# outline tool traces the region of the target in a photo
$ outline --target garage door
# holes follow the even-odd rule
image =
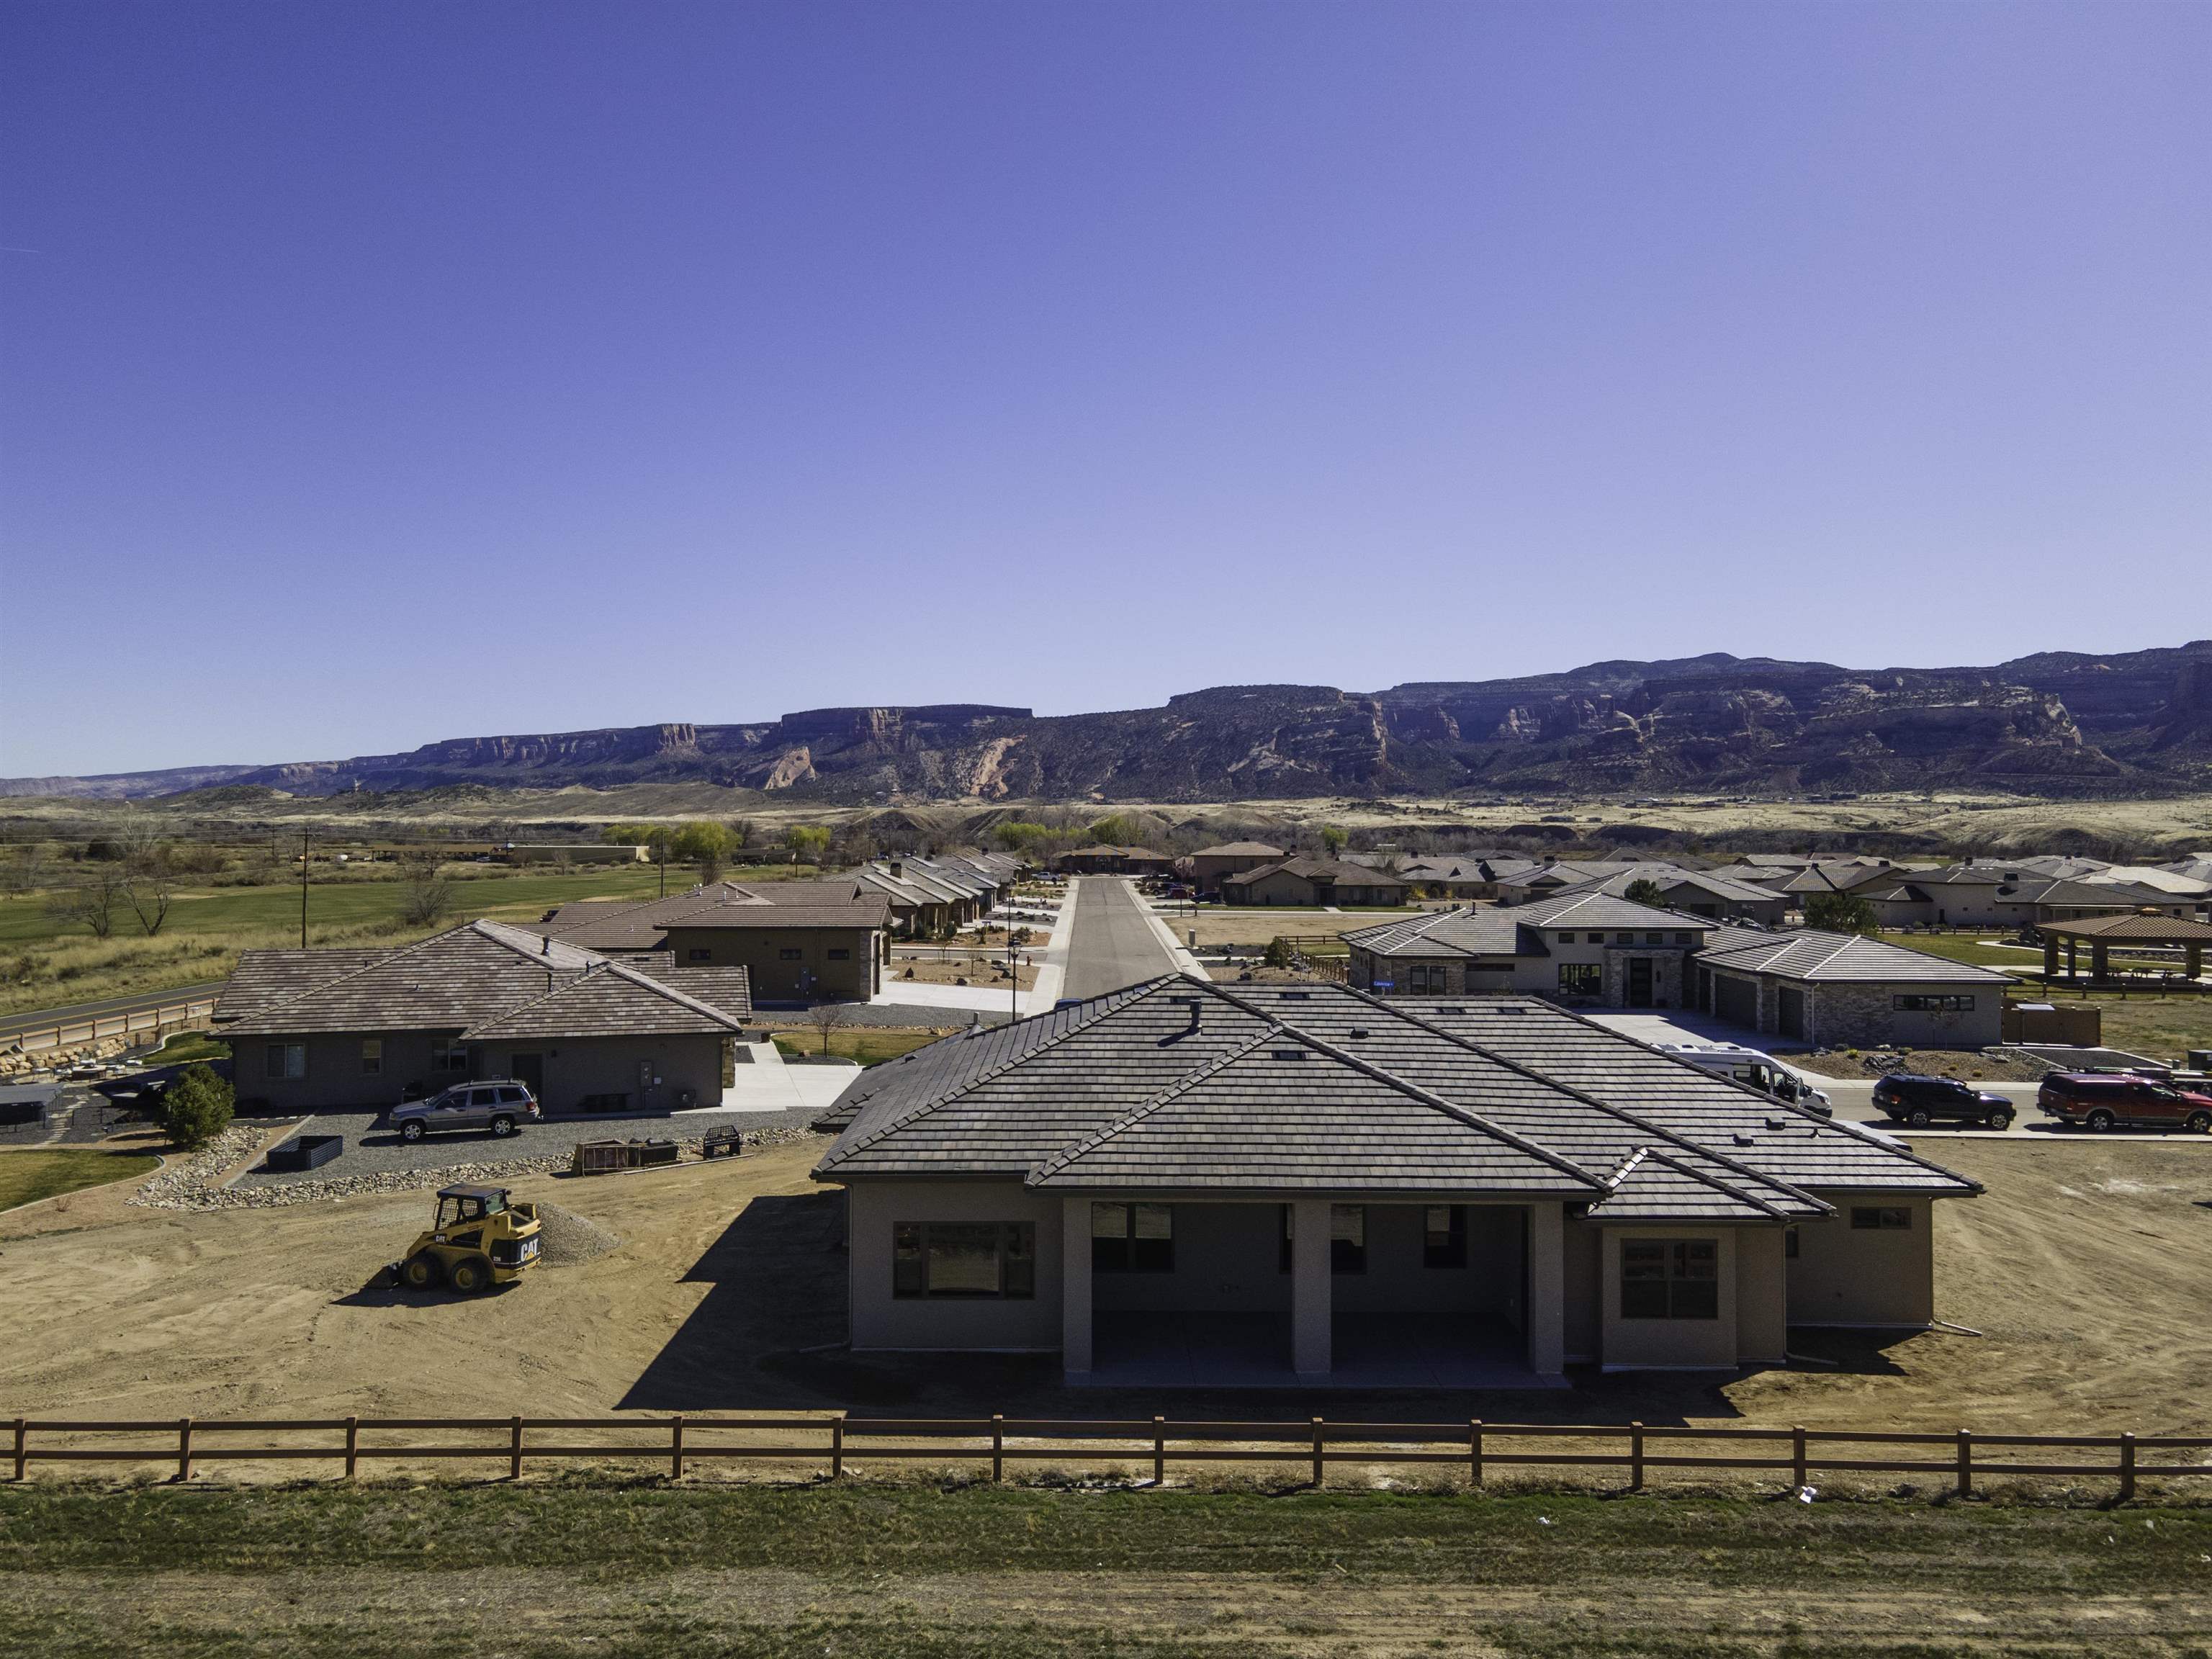
[[[1755,982],[1717,974],[1714,978],[1714,1012],[1717,1018],[1734,1024],[1755,1028],[1757,1024],[1757,989]]]

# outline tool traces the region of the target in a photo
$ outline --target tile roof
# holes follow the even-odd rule
[[[1727,941],[1698,953],[1702,963],[1814,982],[1951,982],[2009,985],[2013,978],[2002,971],[1863,937],[1812,930],[1796,930]]]
[[[639,902],[580,900],[558,908],[537,924],[537,932],[589,949],[629,951],[654,948],[672,927],[887,927],[891,902],[882,890],[849,877],[829,880],[744,884],[726,881],[701,886],[665,898]]]
[[[389,953],[386,949],[258,949],[242,951],[237,967],[222,991],[215,1017],[217,1021],[234,1022],[369,965]]]
[[[2069,921],[2038,923],[2038,932],[2065,938],[2123,939],[2183,943],[2212,941],[2212,926],[2191,919],[2130,914]]]
[[[1538,1000],[1511,997],[1423,1001],[1417,1010],[1332,985],[1235,987],[1172,975],[1032,1019],[945,1040],[856,1079],[838,1106],[845,1130],[816,1170],[822,1180],[939,1176],[1018,1179],[1041,1188],[1536,1194],[1589,1200],[1601,1217],[1709,1216],[1771,1221],[1829,1212],[1809,1186],[1964,1194],[1977,1187],[1851,1124],[1832,1124]],[[1659,1159],[1632,1182],[1615,1178],[1645,1148]]]
[[[1358,886],[1390,885],[1404,887],[1407,884],[1396,877],[1372,867],[1324,859],[1297,856],[1223,878],[1224,884],[1252,885],[1279,872],[1317,883]]]
[[[224,1035],[234,1037],[404,1030],[450,1032],[471,1037],[489,1030],[502,1035],[623,1035],[734,1029],[744,1015],[727,1008],[736,988],[725,985],[715,1005],[661,981],[636,967],[617,967],[602,956],[505,924],[477,920],[362,962],[360,951],[332,952],[341,970],[280,999],[270,999],[268,956],[298,957],[301,952],[243,953],[238,999],[227,988],[215,1017]],[[509,1029],[507,1024],[532,1008],[534,1024]]]
[[[1240,857],[1253,856],[1278,860],[1285,856],[1285,850],[1257,842],[1235,842],[1203,848],[1188,855],[1193,858],[1233,856]]]
[[[1546,957],[1551,953],[1536,929],[1558,927],[1603,929],[1692,932],[1701,944],[1715,926],[1711,918],[1687,916],[1638,904],[1595,890],[1560,894],[1510,907],[1482,906],[1431,913],[1344,934],[1350,946],[1389,957]]]

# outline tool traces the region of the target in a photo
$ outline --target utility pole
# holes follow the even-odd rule
[[[310,831],[303,829],[301,878],[301,948],[307,949],[307,909]]]

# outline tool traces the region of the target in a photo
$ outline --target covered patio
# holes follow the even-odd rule
[[[1062,1280],[1063,1350],[1068,1382],[1078,1385],[1141,1387],[1540,1388],[1560,1385],[1563,1335],[1559,1304],[1562,1215],[1559,1204],[1358,1202],[1361,1194],[1281,1200],[1083,1195],[1063,1199]]]
[[[2212,924],[2144,912],[2081,921],[2038,924],[2044,945],[2043,979],[2047,982],[2118,986],[2137,984],[2152,978],[2169,986],[2175,975],[2172,969],[2138,967],[2113,970],[2110,955],[2115,948],[2136,953],[2149,950],[2177,951],[2179,978],[2195,985],[2202,984],[2205,946],[2212,939]],[[2081,973],[2080,957],[2082,945],[2089,946],[2088,974]]]

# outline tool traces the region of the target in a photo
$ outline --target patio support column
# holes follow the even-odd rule
[[[2092,975],[2094,980],[2101,981],[2106,979],[2110,971],[2108,946],[2102,939],[2092,941]]]
[[[1558,1201],[1536,1201],[1528,1205],[1528,1295],[1526,1325],[1528,1366],[1540,1376],[1558,1376],[1564,1371],[1564,1225],[1562,1204]]]
[[[1332,1346],[1331,1204],[1324,1200],[1297,1200],[1292,1206],[1293,1369],[1299,1376],[1327,1376],[1333,1366]]]
[[[2184,945],[2185,976],[2192,981],[2198,979],[2203,972],[2203,945],[2197,943],[2190,943]]]
[[[1062,1219],[1062,1340],[1064,1374],[1086,1376],[1093,1369],[1093,1318],[1091,1289],[1091,1200],[1085,1195],[1063,1197]]]
[[[2056,977],[2057,967],[2057,954],[2058,942],[2056,935],[2046,933],[2045,938],[2044,968],[2045,977],[2048,980]]]
[[[2078,939],[2069,937],[2067,942],[2067,977],[2071,980],[2078,976]]]

